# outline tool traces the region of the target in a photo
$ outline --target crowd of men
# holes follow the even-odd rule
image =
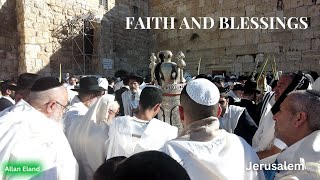
[[[53,179],[70,180],[74,179],[87,180],[93,179],[97,180],[108,179],[112,180],[129,179],[187,179],[198,180],[221,179],[266,180],[273,179],[320,179],[320,78],[299,72],[282,74],[279,79],[271,78],[267,84],[263,81],[256,81],[252,78],[231,76],[227,78],[221,76],[199,75],[188,80],[180,95],[179,115],[183,128],[178,133],[178,128],[157,119],[162,103],[162,89],[147,78],[143,79],[139,74],[118,71],[115,78],[97,78],[93,76],[85,76],[79,79],[71,76],[63,83],[53,77],[43,77],[30,73],[21,74],[16,81],[5,81],[1,82],[0,115],[0,179]],[[41,163],[41,171],[24,177],[8,167],[18,163],[27,165],[31,162]],[[287,167],[301,165],[301,169]]]

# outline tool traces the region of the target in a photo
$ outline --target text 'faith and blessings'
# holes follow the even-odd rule
[[[307,29],[309,26],[307,17],[219,17],[217,24],[213,17],[184,17],[179,24],[178,20],[174,17],[126,17],[126,29],[165,29],[169,30],[176,29],[212,29],[217,26],[221,29]]]

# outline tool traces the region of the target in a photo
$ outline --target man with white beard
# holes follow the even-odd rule
[[[90,107],[105,93],[106,89],[100,87],[96,78],[97,77],[90,76],[92,77],[84,77],[80,79],[80,83],[79,87],[70,90],[77,91],[78,95],[73,98],[70,104],[70,106],[67,112],[65,113],[64,118],[65,134],[69,133],[68,130],[70,126],[74,121],[78,120],[81,116],[85,115]]]
[[[138,111],[139,102],[141,91],[140,86],[143,82],[143,78],[140,76],[134,73],[132,73],[128,76],[128,80],[129,90],[126,91],[122,93],[121,97],[122,97],[123,108],[124,110],[124,115],[135,116]]]
[[[0,118],[0,158],[1,166],[6,168],[12,165],[17,164],[24,167],[29,166],[31,161],[40,167],[38,171],[34,171],[33,174],[28,174],[28,178],[40,174],[36,179],[67,179],[74,180],[78,178],[78,165],[73,155],[69,144],[63,132],[61,119],[67,105],[67,92],[65,87],[55,78],[49,77],[45,77],[37,80],[32,87],[30,95],[27,101],[21,100],[8,111],[5,115]],[[14,176],[22,173],[12,174],[10,176],[3,170],[0,174],[0,179],[19,178]]]

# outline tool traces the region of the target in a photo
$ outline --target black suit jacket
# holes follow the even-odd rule
[[[12,102],[7,99],[2,97],[1,99],[0,97],[0,111],[2,111],[7,108],[14,105]]]

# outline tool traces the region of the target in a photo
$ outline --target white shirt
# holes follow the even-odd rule
[[[287,164],[300,164],[304,165],[305,169],[304,170],[300,169],[290,170],[283,170],[276,174],[275,180],[280,179],[296,179],[307,180],[320,179],[320,129],[311,134],[292,145],[279,154],[277,158],[278,162],[282,164],[286,161]]]
[[[219,134],[210,141],[204,142],[189,140],[182,137],[167,142],[162,150],[169,155],[184,167],[189,175],[191,180],[211,180],[215,179],[224,180],[263,180],[264,176],[262,171],[246,170],[248,168],[253,164],[258,164],[259,160],[253,149],[241,138],[233,134],[228,133],[224,130],[220,130]]]
[[[88,109],[88,107],[87,107],[82,103],[78,97],[79,96],[76,96],[72,99],[71,104],[69,107],[69,110],[65,113],[63,119],[64,117],[64,125],[65,133],[67,134],[70,126],[74,121],[78,121],[77,120],[81,115],[85,115],[87,113]]]
[[[252,140],[252,146],[257,152],[262,151],[263,151],[269,148],[272,143],[273,143],[275,130],[274,131],[275,122],[273,119],[273,115],[271,109],[275,102],[274,94],[271,98],[266,104],[264,109],[261,110],[263,111],[259,124],[259,126]]]
[[[121,98],[122,96],[122,101],[124,110],[124,114],[127,115],[132,116],[134,115],[132,111],[133,108],[138,108],[139,104],[140,97],[141,91],[139,88],[136,93],[135,92],[134,96],[131,90],[128,90],[122,93]]]
[[[110,127],[108,144],[107,159],[117,156],[124,156],[128,157],[136,153],[149,150],[159,150],[163,146],[166,141],[173,139],[177,137],[178,129],[175,127],[168,124],[157,119],[153,119],[149,121],[141,120],[135,117],[126,116],[122,116],[114,119]]]
[[[110,105],[113,100],[114,102],[114,95],[112,101],[111,95],[106,94],[99,99],[96,103],[89,108],[88,112],[70,125],[67,137],[70,143],[73,152],[79,164],[79,180],[84,179],[92,179],[94,173],[100,165],[102,165],[105,159],[107,150],[105,143],[108,140],[109,126],[105,120]]]
[[[78,165],[73,155],[70,147],[61,127],[54,121],[48,118],[43,114],[31,106],[23,100],[21,100],[4,115],[0,119],[0,163],[8,161],[12,162],[14,161],[24,163],[26,160],[38,162],[42,164],[42,172],[46,173],[41,177],[44,179],[48,179],[56,177],[63,179],[74,180],[78,179]],[[0,179],[11,179],[9,177],[5,177],[2,171],[0,171]],[[16,178],[10,177],[14,179]]]
[[[233,90],[231,90],[226,94],[229,96],[233,98],[234,100],[234,102],[240,102],[241,100],[241,98],[236,95]]]
[[[244,112],[245,108],[237,106],[232,105],[228,105],[230,106],[227,106],[225,114],[219,118],[220,122],[220,127],[230,133],[234,133],[235,128],[236,129],[239,119],[243,112]]]
[[[79,94],[75,91],[71,90],[72,88],[73,90],[75,86],[73,85],[68,84],[64,87],[66,87],[68,95],[68,102],[71,102],[73,98],[77,95]]]

